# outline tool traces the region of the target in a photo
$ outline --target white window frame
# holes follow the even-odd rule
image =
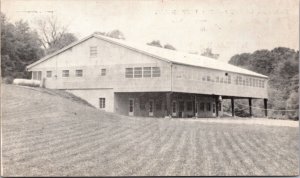
[[[134,78],[142,78],[143,76],[143,68],[141,67],[134,67]]]
[[[83,70],[82,69],[79,69],[75,70],[75,76],[78,77],[82,77],[83,75]]]
[[[106,68],[102,68],[101,71],[101,76],[106,76],[106,72],[107,72]]]
[[[152,67],[152,77],[160,77],[161,75],[160,67]]]
[[[143,67],[143,77],[146,78],[151,78],[152,76],[152,67]]]
[[[99,97],[99,108],[101,109],[105,109],[106,105],[106,98],[101,97],[100,99]]]
[[[125,68],[125,78],[133,78],[134,71],[133,68]]]
[[[70,70],[62,70],[62,77],[69,77],[70,76],[69,71]]]
[[[98,55],[98,47],[96,46],[90,46],[89,49],[89,56],[92,57],[97,57]]]

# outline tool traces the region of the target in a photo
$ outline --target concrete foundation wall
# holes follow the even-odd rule
[[[92,105],[97,108],[100,109],[100,108],[99,98],[105,98],[105,108],[101,108],[101,110],[103,110],[109,112],[114,112],[114,93],[112,89],[99,89],[95,90],[65,90],[85,100]]]

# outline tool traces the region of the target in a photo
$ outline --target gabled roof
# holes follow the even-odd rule
[[[181,52],[147,45],[140,45],[123,40],[116,39],[107,37],[101,35],[93,34],[81,40],[71,44],[64,48],[50,55],[46,56],[38,61],[26,67],[28,69],[54,56],[65,51],[66,50],[76,45],[93,37],[127,48],[144,54],[164,61],[176,64],[192,66],[212,69],[243,74],[248,75],[266,78],[268,78],[267,76],[245,69],[238,67],[222,61],[203,56]]]

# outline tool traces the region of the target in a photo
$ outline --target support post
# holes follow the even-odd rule
[[[173,93],[169,92],[167,93],[166,94],[166,101],[167,111],[167,115],[165,116],[170,117],[172,117],[172,113],[170,112],[172,112],[171,105],[172,98],[172,94]]]
[[[249,98],[249,111],[250,117],[254,116],[252,114],[252,98]]]
[[[268,99],[264,99],[264,105],[265,113],[265,117],[268,117],[268,110],[267,105]]]
[[[215,103],[216,101],[216,117],[219,117],[219,96],[216,96]]]
[[[231,105],[232,113],[232,117],[235,117],[235,110],[234,107],[235,109],[234,102],[234,98],[231,98]]]
[[[197,107],[196,109],[197,105],[196,101],[197,102],[196,100],[197,96],[195,94],[194,99],[194,116],[197,117],[196,113],[197,113],[198,109]]]

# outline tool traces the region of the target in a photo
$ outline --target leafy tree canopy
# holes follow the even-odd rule
[[[299,51],[283,47],[278,47],[271,50],[258,50],[252,53],[248,53],[238,54],[232,57],[229,62],[231,64],[245,68],[268,76],[269,80],[268,84],[269,84],[268,92],[269,96],[269,104],[271,108],[279,110],[279,109],[288,110],[293,109],[298,110],[299,103],[298,99],[299,77]],[[284,117],[288,118],[297,119],[299,115],[297,111],[293,112],[271,112],[271,117],[277,118],[278,117]]]

